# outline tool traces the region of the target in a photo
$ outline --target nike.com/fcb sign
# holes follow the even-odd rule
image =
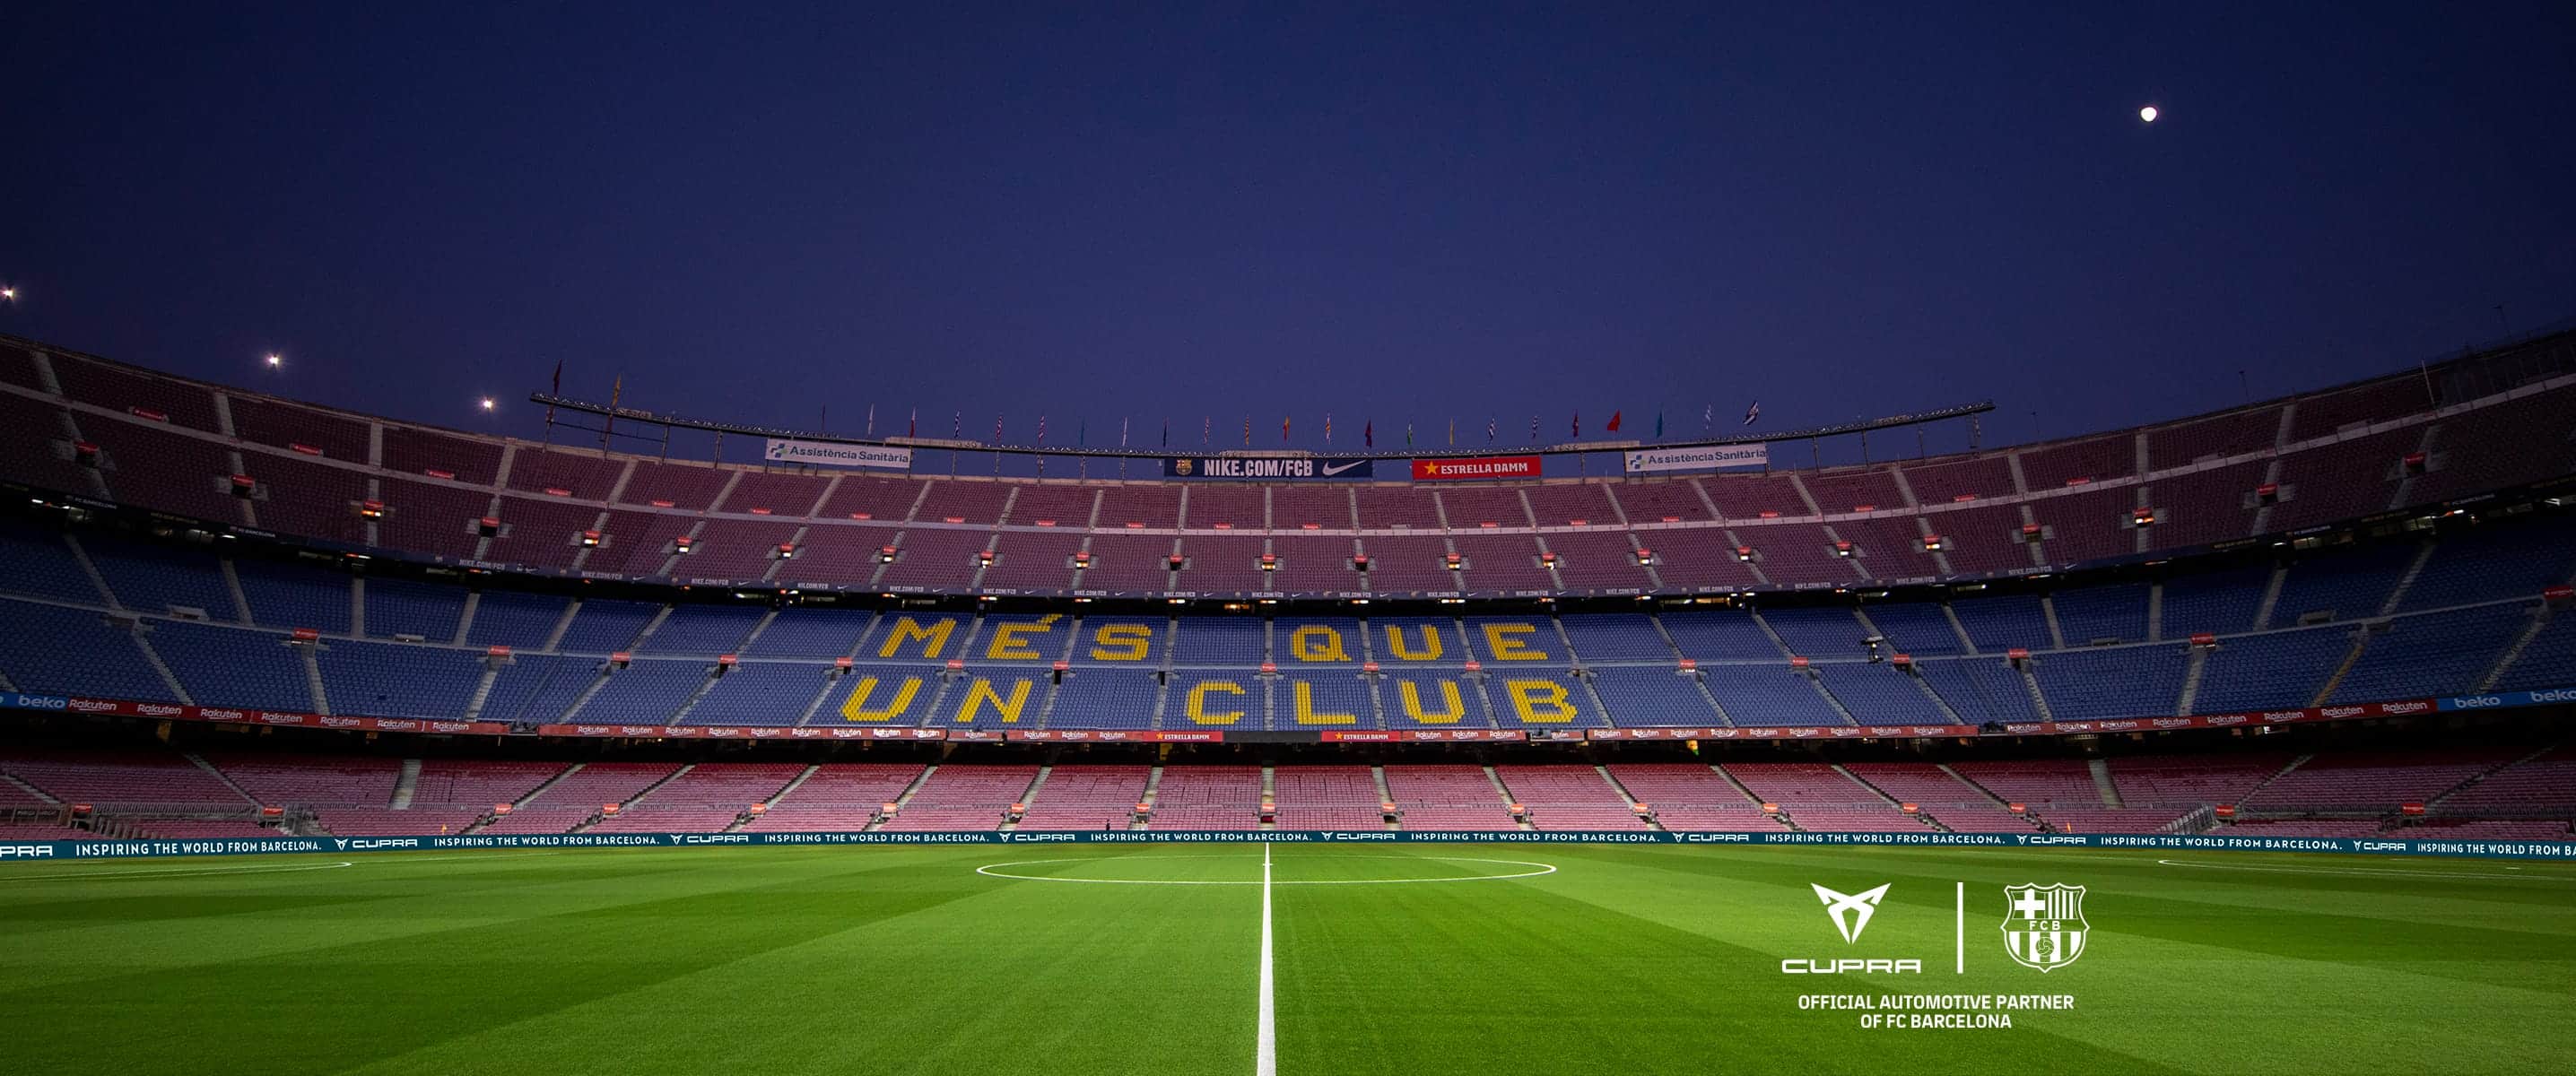
[[[1638,473],[1729,468],[1767,467],[1767,444],[1744,444],[1687,448],[1630,450],[1624,454],[1626,473]]]
[[[1166,458],[1163,472],[1170,478],[1249,481],[1346,480],[1371,478],[1373,469],[1371,460],[1337,460],[1282,456],[1207,456]]]
[[[767,462],[901,470],[909,470],[912,465],[912,450],[908,448],[783,439],[767,440],[765,458]]]

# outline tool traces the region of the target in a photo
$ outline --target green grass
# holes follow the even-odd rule
[[[2260,1073],[2530,1072],[2564,1070],[2576,1033],[2576,864],[2235,854],[1935,849],[1303,844],[1275,848],[1277,882],[1437,879],[1520,869],[1458,857],[1550,863],[1557,872],[1526,879],[1275,887],[1278,1070],[1284,1074],[2107,1072]],[[0,1004],[10,1073],[1062,1073],[1245,1074],[1253,1071],[1260,886],[1070,884],[979,876],[978,864],[1054,859],[1008,871],[1074,877],[1258,883],[1259,845],[890,847],[446,852],[7,865],[0,873]],[[1857,1012],[1799,1012],[1801,993],[2072,993],[2076,1010],[2016,1012],[2010,1031],[1862,1030]],[[2044,975],[2011,963],[1999,937],[2006,883],[2086,884],[2091,946],[2076,964]],[[1921,976],[1783,976],[1781,957],[1920,956]],[[1849,892],[1894,883],[1858,945],[1836,935],[1809,883]],[[1968,883],[1967,973],[1951,971],[1954,882]]]

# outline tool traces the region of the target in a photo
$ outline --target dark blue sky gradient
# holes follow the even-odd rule
[[[1695,433],[1704,403],[1727,425],[1755,397],[1775,429],[1994,398],[1987,443],[2079,432],[2207,409],[2261,396],[2350,379],[2576,313],[2576,6],[2551,5],[1837,7],[1208,6],[1147,15],[1067,8],[575,5],[24,5],[0,39],[0,277],[23,289],[0,328],[120,359],[404,418],[534,436],[536,411],[521,401],[563,359],[568,391],[602,397],[622,369],[630,404],[750,422],[856,428],[871,401],[884,434],[919,406],[925,434],[989,436],[998,410],[1019,442],[1048,414],[1051,443],[1113,444],[1122,415],[1150,442],[1166,415],[1191,443],[1205,414],[1230,441],[1249,412],[1264,446],[1291,412],[1301,447],[1318,447],[1327,410],[1346,450],[1372,417],[1387,449],[1406,420],[1524,443],[1533,411],[1560,440],[1570,412]]]

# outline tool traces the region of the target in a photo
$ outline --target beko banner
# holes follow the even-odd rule
[[[1753,444],[1636,450],[1625,453],[1625,470],[1629,473],[1639,473],[1729,468],[1767,468],[1767,444]]]
[[[1373,460],[1338,460],[1296,456],[1201,456],[1166,458],[1164,465],[1165,476],[1171,478],[1251,481],[1356,480],[1372,478]]]
[[[765,459],[769,462],[900,470],[909,470],[912,466],[912,452],[910,448],[771,438],[767,440]]]

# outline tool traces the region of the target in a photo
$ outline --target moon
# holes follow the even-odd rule
[[[2157,120],[2160,111],[2155,107],[2150,105],[2141,108],[2138,114],[2142,122],[2151,123]]]

